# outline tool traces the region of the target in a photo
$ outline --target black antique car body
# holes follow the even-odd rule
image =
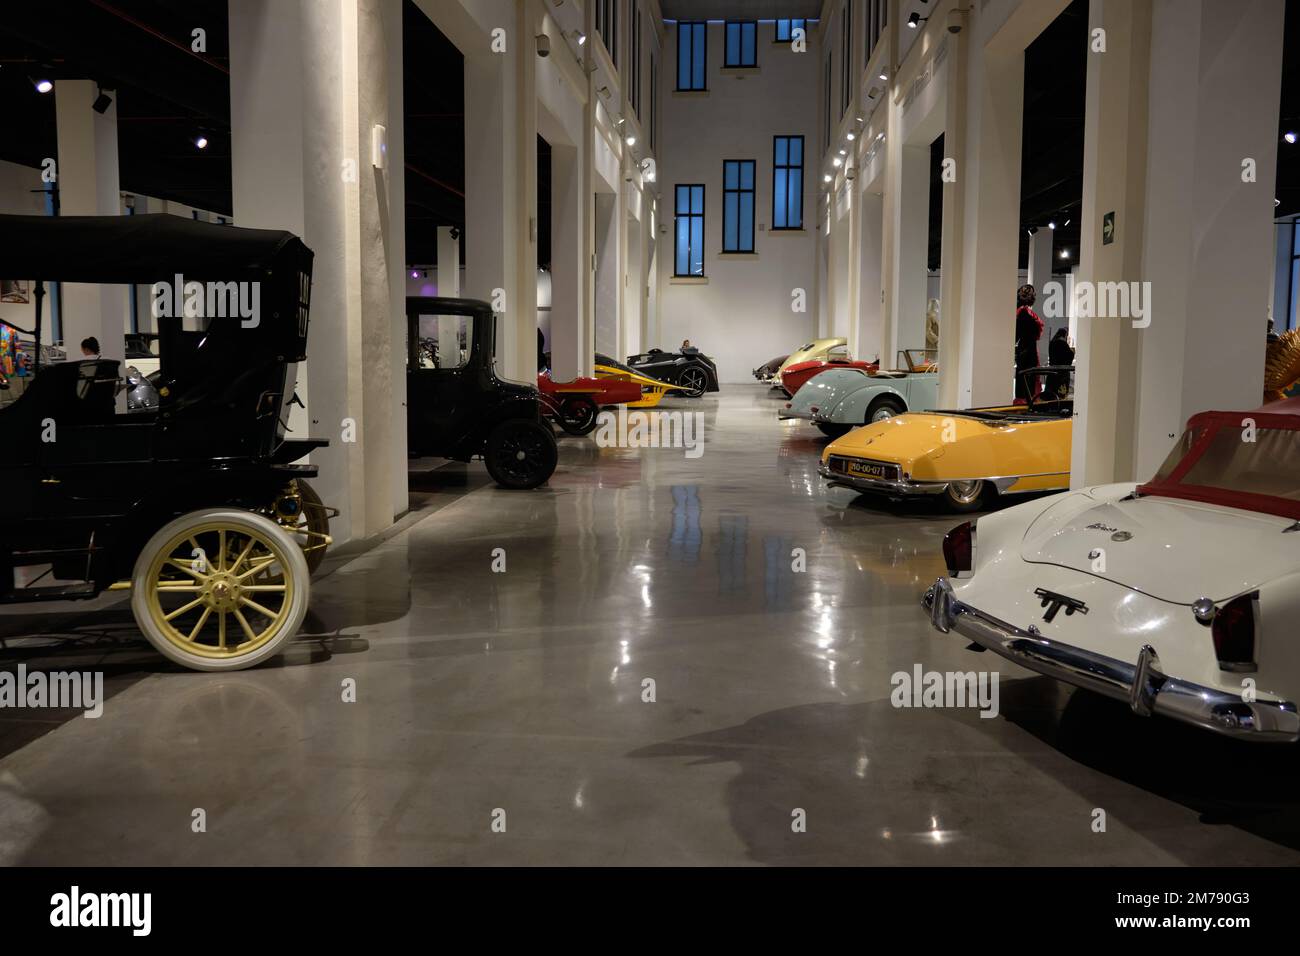
[[[288,439],[282,415],[294,387],[294,366],[306,356],[312,252],[290,232],[244,229],[159,214],[124,217],[0,216],[0,257],[7,274],[35,280],[37,338],[46,283],[169,284],[182,275],[185,289],[230,288],[227,283],[258,283],[260,307],[255,322],[236,316],[186,320],[179,315],[158,317],[159,407],[128,413],[118,396],[121,370],[116,360],[94,359],[39,366],[19,399],[0,409],[0,485],[8,517],[0,527],[0,603],[92,597],[109,588],[130,588],[134,618],[155,648],[177,663],[199,670],[233,670],[273,657],[298,628],[306,611],[310,571],[328,543],[328,513],[305,482],[317,469],[293,463],[326,441]]]
[[[492,478],[505,488],[530,489],[545,483],[556,469],[558,451],[553,431],[543,419],[539,392],[535,386],[501,380],[494,371],[495,318],[489,304],[478,300],[432,297],[407,297],[408,334],[407,411],[408,451],[414,457],[431,456],[463,461],[482,456]]]
[[[628,357],[627,364],[636,372],[683,388],[689,397],[698,398],[706,393],[719,391],[716,367],[712,359],[695,349],[684,349],[671,353],[655,348],[647,352]]]

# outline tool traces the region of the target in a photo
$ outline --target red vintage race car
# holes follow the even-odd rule
[[[870,362],[847,359],[833,359],[829,360],[812,360],[791,365],[781,373],[780,382],[782,388],[791,398],[805,384],[822,371],[835,368],[855,368],[867,373],[872,373],[878,370],[880,364],[876,361]]]
[[[603,406],[637,402],[642,399],[642,387],[638,382],[606,377],[580,377],[568,382],[554,382],[548,368],[538,373],[538,388],[542,396],[543,407],[567,433],[583,436],[595,428],[598,411]]]

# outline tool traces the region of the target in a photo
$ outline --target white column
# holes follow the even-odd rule
[[[570,381],[580,375],[594,348],[585,335],[584,296],[586,281],[591,271],[582,254],[584,229],[588,203],[584,202],[581,148],[552,144],[552,263],[551,351],[552,375],[556,381]]]
[[[965,267],[965,250],[963,242],[968,186],[966,163],[967,144],[968,74],[971,25],[969,13],[959,13],[963,26],[962,32],[948,35],[948,59],[946,69],[945,123],[944,136],[945,159],[953,159],[956,165],[956,181],[944,183],[942,189],[942,208],[939,343],[940,392],[937,399],[941,408],[961,407],[959,384],[960,354],[970,346],[963,337],[960,305]]]
[[[595,275],[595,350],[609,354],[620,362],[625,356],[619,354],[619,317],[618,308],[622,278],[619,268],[619,241],[620,221],[618,216],[619,202],[614,193],[598,192],[595,197],[596,270]]]
[[[280,4],[272,11],[256,0],[230,2],[233,214],[237,225],[286,229],[300,235],[315,253],[309,363],[316,386],[306,397],[308,421],[290,418],[295,436],[328,437],[330,446],[312,454],[323,499],[343,510],[330,529],[338,539],[371,535],[390,525],[396,512],[405,511],[403,420],[393,414],[404,391],[405,339],[397,313],[404,313],[404,212],[391,188],[405,166],[391,111],[401,106],[389,86],[401,59],[399,0],[309,0]],[[390,130],[384,169],[372,165],[371,130],[377,124]]]
[[[1150,102],[1161,106],[1151,110],[1146,126],[1148,172],[1144,224],[1117,217],[1117,233],[1142,228],[1143,278],[1151,282],[1150,326],[1136,331],[1140,346],[1134,464],[1138,480],[1151,475],[1192,413],[1206,409],[1250,409],[1261,404],[1272,234],[1284,14],[1284,4],[1275,0],[1246,0],[1228,5],[1210,0],[1157,0],[1151,5]],[[1106,471],[1088,461],[1088,478],[1107,478]]]
[[[927,300],[930,156],[928,147],[904,146],[892,152],[891,157],[898,162],[899,198],[893,209],[897,219],[893,233],[896,247],[892,260],[894,293],[890,315],[892,348],[887,360],[892,363],[898,349],[924,347]]]
[[[452,237],[452,227],[436,227],[437,270],[436,275],[438,296],[446,298],[456,298],[460,296],[460,253],[459,238]],[[440,316],[438,323],[438,353],[440,366],[454,367],[459,364],[459,319],[454,316]]]
[[[57,143],[57,181],[60,215],[120,215],[121,207],[118,171],[116,95],[113,90],[114,102],[102,115],[91,108],[99,90],[92,80],[60,80],[55,83]],[[70,360],[81,360],[80,341],[92,336],[99,341],[102,358],[124,360],[128,302],[126,287],[76,283],[62,283],[63,344]],[[118,404],[124,411],[124,397]]]
[[[853,357],[864,360],[879,359],[883,367],[892,367],[894,358],[883,353],[885,321],[881,280],[883,197],[877,193],[861,192],[857,195],[859,225],[860,229],[858,265],[858,302],[855,326],[856,341],[851,342]]]
[[[1034,287],[1038,295],[1038,304],[1036,308],[1041,311],[1045,294],[1045,284],[1051,279],[1053,266],[1054,242],[1055,231],[1043,225],[1029,238],[1028,275],[1027,282]]]

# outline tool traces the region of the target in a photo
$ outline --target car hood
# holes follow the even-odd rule
[[[822,413],[828,412],[847,396],[858,389],[869,385],[871,381],[864,371],[853,368],[828,368],[813,377],[798,390],[791,401],[791,407],[811,414],[811,410],[814,406]]]
[[[1300,535],[1282,532],[1293,523],[1286,518],[1158,496],[1131,497],[1133,484],[1084,489],[1058,500],[1030,523],[1020,549],[1025,562],[1055,565],[1094,575],[1165,601],[1187,605],[1204,596],[1218,603],[1294,572],[1300,552]]]
[[[987,423],[953,414],[909,412],[886,420],[859,427],[828,445],[824,453],[824,459],[834,454],[897,462],[906,467],[919,458],[941,459],[949,445],[985,432],[991,427]],[[870,385],[873,379],[863,375],[863,385]]]

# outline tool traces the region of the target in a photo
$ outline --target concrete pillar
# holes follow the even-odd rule
[[[883,294],[881,269],[882,257],[883,197],[877,193],[861,192],[857,197],[859,227],[858,284],[857,313],[850,341],[850,350],[854,357],[863,360],[879,359],[883,367],[892,367],[894,357],[883,352],[885,318],[883,308]]]
[[[642,346],[641,333],[644,286],[642,254],[642,221],[629,213],[626,225],[625,259],[626,265],[624,288],[623,321],[624,337],[621,358],[640,352]]]
[[[621,221],[617,214],[620,203],[614,193],[599,192],[594,196],[595,214],[596,258],[595,281],[595,350],[608,354],[621,361],[625,356],[619,354],[619,304],[622,274],[619,268],[619,234]]]
[[[959,176],[964,179],[965,204],[962,232],[960,347],[957,370],[957,404],[962,407],[1007,403],[1013,397],[1015,291],[1018,281],[1018,250],[1024,82],[1024,49],[1066,8],[1067,0],[1036,0],[1008,10],[1004,20],[983,15],[966,19],[975,34],[969,40],[966,74],[965,162],[959,165]],[[944,301],[943,314],[952,312],[950,301]],[[952,386],[945,380],[945,396]]]
[[[452,237],[452,227],[436,227],[437,268],[436,273],[438,296],[455,298],[460,296],[460,254],[459,237]],[[453,367],[459,364],[459,318],[440,316],[438,322],[438,360],[440,366]]]
[[[584,229],[589,203],[584,200],[581,146],[552,145],[552,261],[551,356],[553,377],[558,381],[570,381],[579,376],[590,361],[594,346],[586,334],[584,299],[586,281],[592,270],[582,254]]]
[[[891,160],[898,162],[898,201],[893,207],[896,220],[894,231],[895,251],[892,261],[894,294],[890,313],[891,339],[890,363],[898,349],[924,347],[927,299],[929,215],[930,152],[928,146],[903,146],[892,153]]]
[[[57,143],[57,182],[60,215],[120,215],[121,209],[118,169],[116,98],[103,115],[91,109],[99,91],[93,80],[59,80],[55,83]],[[102,358],[124,360],[127,302],[121,287],[78,283],[62,283],[63,343],[70,360],[81,360],[80,342],[91,335],[99,341]],[[119,395],[119,410],[125,410],[124,397]],[[49,322],[47,298],[45,322]]]
[[[1191,414],[1204,409],[1250,409],[1261,404],[1272,234],[1284,14],[1280,0],[1248,0],[1230,5],[1206,0],[1156,0],[1151,4],[1149,102],[1161,104],[1146,117],[1147,180],[1144,223],[1116,216],[1116,244],[1124,244],[1126,231],[1142,230],[1132,241],[1142,242],[1142,279],[1151,282],[1150,326],[1136,330],[1140,360],[1135,370],[1137,403],[1133,468],[1120,459],[1110,469],[1090,424],[1085,479],[1146,478],[1156,469]],[[1115,206],[1099,204],[1093,208],[1098,216]],[[1117,144],[1105,139],[1107,154]],[[1132,323],[1110,321],[1128,330]]]
[[[945,159],[952,158],[956,163],[956,181],[943,183],[940,267],[939,363],[940,375],[938,402],[941,408],[961,408],[959,355],[970,347],[963,338],[960,304],[965,266],[963,241],[968,190],[965,159],[967,150],[968,72],[971,26],[969,14],[962,11],[963,31],[947,35],[948,51],[946,74],[944,144]]]
[[[314,453],[322,498],[343,510],[331,527],[337,540],[371,535],[390,525],[395,514],[404,511],[405,445],[402,419],[394,414],[404,393],[405,336],[396,334],[404,327],[404,214],[391,189],[404,167],[400,130],[400,92],[395,99],[389,83],[400,74],[400,0],[305,0],[277,5],[273,13],[257,0],[232,0],[230,4],[232,175],[235,220],[238,225],[287,229],[301,236],[315,254],[308,375],[300,374],[300,394],[307,391],[308,421],[289,419],[295,435],[328,437],[331,446]],[[372,162],[372,129],[378,125],[390,130],[382,169]]]
[[[1027,282],[1034,287],[1038,295],[1038,304],[1035,308],[1041,312],[1045,294],[1045,284],[1052,278],[1055,231],[1044,226],[1039,227],[1035,233],[1029,237],[1028,271]]]

